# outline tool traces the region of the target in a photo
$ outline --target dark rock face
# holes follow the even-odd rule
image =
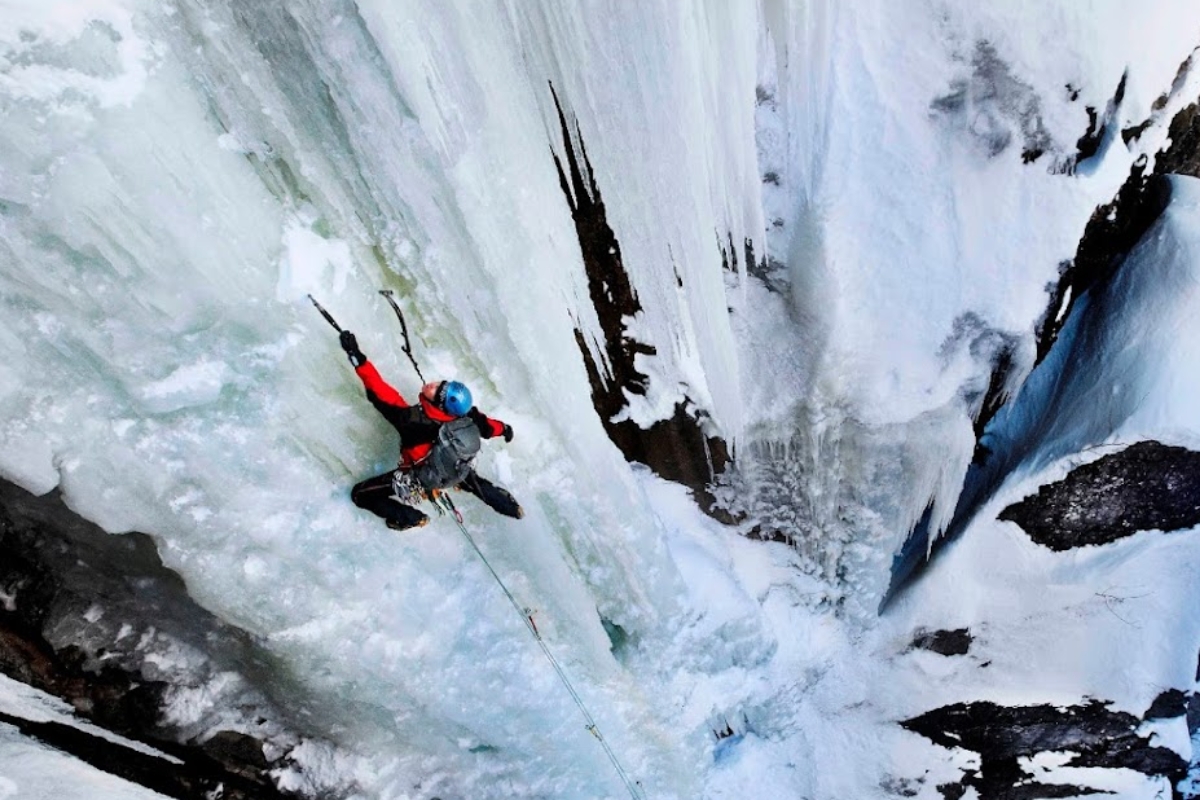
[[[1037,363],[1041,362],[1053,344],[1076,298],[1098,283],[1107,279],[1112,275],[1165,209],[1170,196],[1169,187],[1163,176],[1176,174],[1200,177],[1200,104],[1192,104],[1177,114],[1169,125],[1170,145],[1155,156],[1153,171],[1147,174],[1145,158],[1135,163],[1130,175],[1112,202],[1096,209],[1086,227],[1073,260],[1063,265],[1058,285],[1052,289],[1051,304],[1037,330]],[[1170,93],[1179,91],[1192,64],[1190,56],[1181,66]],[[1125,82],[1123,78],[1109,115],[1123,96]],[[1165,95],[1156,106],[1156,112],[1166,101]],[[1141,128],[1148,126],[1152,120],[1148,120]]]
[[[621,450],[627,460],[645,464],[660,476],[692,488],[698,503],[707,512],[722,519],[707,485],[725,469],[730,460],[725,440],[705,434],[703,424],[707,415],[688,398],[676,405],[673,416],[644,429],[631,421],[612,422],[627,405],[625,392],[644,397],[650,379],[636,368],[636,357],[656,355],[656,348],[629,335],[624,320],[639,313],[643,309],[622,262],[619,242],[606,220],[605,208],[579,131],[573,139],[557,93],[554,97],[560,123],[566,164],[555,154],[554,159],[563,193],[571,209],[588,278],[589,292],[605,341],[597,343],[603,353],[602,364],[597,364],[581,329],[574,332],[591,383],[593,404],[611,441]],[[579,141],[579,154],[575,151],[574,141]]]
[[[1089,128],[1085,133],[1076,143],[1076,165],[1084,162],[1097,154],[1113,126],[1116,113],[1124,99],[1128,77],[1127,71],[1122,76],[1113,97],[1109,102],[1103,115],[1098,114],[1096,109],[1090,105],[1085,108],[1089,118]]]
[[[1036,363],[1040,363],[1049,352],[1078,297],[1092,287],[1109,279],[1166,208],[1170,198],[1170,187],[1164,176],[1171,173],[1163,170],[1165,154],[1160,154],[1156,160],[1154,173],[1145,174],[1146,160],[1141,158],[1134,166],[1131,174],[1112,202],[1096,209],[1088,223],[1073,260],[1061,266],[1059,283],[1051,291],[1051,303],[1036,331],[1037,348]],[[1192,124],[1183,120],[1189,112],[1183,112],[1171,126]]]
[[[992,359],[992,369],[987,387],[973,424],[976,441],[976,448],[973,457],[973,463],[982,463],[986,458],[988,450],[982,442],[986,427],[1006,401],[1008,387],[1014,364],[1013,358],[1016,347],[1010,344],[997,352]]]
[[[968,653],[973,639],[968,628],[961,629],[929,631],[921,628],[916,632],[910,645],[910,649],[925,649],[945,656],[964,655]]]
[[[1180,689],[1168,689],[1158,696],[1152,703],[1145,715],[1145,720],[1167,719],[1182,716],[1187,713],[1189,702],[1187,694]]]
[[[223,730],[201,741],[167,723],[161,712],[171,686],[166,680],[148,679],[140,668],[147,635],[164,634],[198,649],[223,651],[221,669],[253,666],[253,646],[247,637],[196,606],[179,577],[162,566],[152,540],[143,534],[109,535],[68,510],[57,492],[38,498],[7,482],[0,484],[0,673],[69,702],[83,719],[127,738],[142,742],[181,761],[177,764],[56,722],[36,723],[3,714],[0,721],[98,768],[174,798],[268,799],[291,796],[277,789],[268,772],[284,763],[270,763],[263,752],[264,740],[239,731]]]
[[[980,754],[980,770],[966,772],[960,782],[937,787],[948,800],[962,797],[970,786],[975,788],[982,800],[1026,800],[1034,798],[1072,797],[1104,791],[1085,787],[1038,783],[1021,767],[1019,759],[1050,752],[1072,754],[1065,767],[1129,768],[1148,776],[1163,776],[1174,786],[1186,775],[1188,763],[1172,750],[1150,745],[1150,739],[1135,733],[1142,721],[1133,715],[1110,710],[1107,703],[1092,700],[1083,705],[1059,708],[1051,705],[1007,707],[988,702],[962,703],[942,707],[900,724],[945,748],[962,748]]]
[[[1144,530],[1174,531],[1200,526],[1200,453],[1151,441],[1144,441],[1071,471],[1063,481],[1044,486],[1034,495],[1004,509],[998,518],[1017,523],[1034,541],[1058,551],[1089,545],[1105,544]]]
[[[973,427],[977,443],[981,441],[985,428],[1007,400],[1012,381],[1015,354],[1019,348],[1019,337],[993,327],[981,316],[974,312],[966,312],[955,318],[951,332],[939,349],[939,355],[948,360],[958,351],[966,349],[976,361],[989,363],[991,367],[986,386],[975,384],[964,385],[960,392],[963,401],[974,417]],[[977,444],[976,461],[982,460],[985,451],[982,444]]]

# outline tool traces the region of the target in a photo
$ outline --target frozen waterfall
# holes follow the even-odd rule
[[[1019,624],[1047,574],[1076,580],[1041,553],[1013,557],[994,515],[886,617],[876,617],[894,556],[919,524],[918,557],[952,520],[977,446],[981,408],[1065,375],[1036,364],[1035,330],[1091,216],[1171,142],[1170,121],[1200,94],[1189,60],[1200,30],[1190,3],[1012,2],[988,8],[909,2],[499,0],[495,2],[0,0],[0,477],[38,495],[57,489],[71,509],[113,534],[144,531],[199,605],[252,639],[276,671],[254,678],[260,695],[304,721],[278,782],[296,791],[368,798],[618,798],[628,793],[490,575],[447,521],[398,536],[349,503],[349,486],[396,463],[397,437],[371,406],[307,293],[317,296],[405,397],[420,388],[381,288],[396,292],[424,374],[467,382],[481,410],[514,426],[514,442],[487,441],[477,468],[519,497],[527,517],[508,521],[464,495],[465,523],[569,675],[645,798],[883,798],[908,787],[928,798],[964,764],[961,753],[928,767],[918,737],[892,724],[941,703],[994,682],[997,702],[1111,696],[1122,677],[1090,666],[1037,693],[1038,661],[995,656],[987,676],[951,675],[934,654],[903,655],[913,626],[994,625],[986,647],[1035,649]],[[1196,360],[1153,325],[1152,294],[1114,289],[1131,332],[1167,353],[1126,387],[1137,408],[1080,421],[1123,344],[1100,340],[1053,439],[1021,440],[1023,472],[987,484],[1006,504],[1063,473],[1079,449],[1138,434],[1187,444],[1197,430],[1178,387],[1195,383]],[[697,510],[695,493],[626,458],[609,429],[632,421],[633,436],[674,419],[695,428],[715,473],[711,445],[727,447],[734,461],[712,488],[723,524]],[[271,739],[238,709],[244,681],[226,670],[176,698],[166,715],[197,735],[225,726]],[[1193,188],[1181,178],[1162,251],[1170,320],[1190,320]],[[1085,639],[1091,665],[1138,641],[1123,623],[1164,627],[1195,593],[1172,577],[1158,611],[1121,613]],[[1197,641],[1192,622],[1178,622],[1179,650],[1126,673],[1174,686]],[[586,199],[614,238],[607,278],[592,270],[578,207]],[[1138,552],[1146,573],[1200,560],[1200,551],[1179,537]],[[1055,587],[1040,635],[1049,639],[1095,588]],[[160,674],[187,674],[192,652],[161,637],[141,648]],[[1020,597],[998,612],[985,601],[1002,574]],[[623,407],[611,418],[597,413],[597,379]],[[997,442],[1031,406],[1011,405],[997,419]],[[615,277],[626,281],[637,310],[627,313],[612,299]],[[0,686],[0,710],[35,702]],[[610,346],[637,343],[622,366]]]

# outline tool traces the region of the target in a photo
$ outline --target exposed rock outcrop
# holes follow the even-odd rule
[[[1174,174],[1200,177],[1200,104],[1193,103],[1176,114],[1169,124],[1169,146],[1155,155],[1153,167],[1147,172],[1148,160],[1144,157],[1135,163],[1128,178],[1111,202],[1097,208],[1087,224],[1073,260],[1062,264],[1059,283],[1051,290],[1051,302],[1036,331],[1037,349],[1036,363],[1040,363],[1054,343],[1076,299],[1093,286],[1108,279],[1112,275],[1165,209],[1170,197],[1169,184],[1162,178]],[[1170,93],[1178,92],[1192,63],[1190,56],[1181,66]],[[1119,105],[1125,83],[1124,78],[1114,102]]]
[[[282,758],[268,759],[263,746],[270,739],[273,753],[298,736],[280,723],[278,710],[263,698],[247,720],[249,730],[185,731],[168,720],[163,710],[174,687],[170,675],[142,668],[157,639],[192,650],[202,674],[210,657],[219,661],[215,669],[268,670],[249,637],[200,608],[191,600],[181,579],[162,565],[151,538],[143,534],[110,535],[71,512],[56,492],[36,498],[13,484],[0,482],[0,673],[67,701],[81,718],[130,740],[144,743],[177,761],[151,755],[60,722],[34,722],[0,713],[0,722],[98,768],[172,797],[262,800],[292,796],[278,789],[269,771],[286,765]]]
[[[1064,707],[1046,705],[1007,707],[989,702],[960,703],[943,707],[901,723],[906,728],[945,748],[969,750],[980,755],[980,769],[965,771],[961,781],[937,787],[947,800],[963,797],[973,787],[981,800],[1026,800],[1077,796],[1105,792],[1099,789],[1056,783],[1043,783],[1023,767],[1020,760],[1051,753],[1067,757],[1062,766],[1136,770],[1144,775],[1165,777],[1173,788],[1186,775],[1188,763],[1172,750],[1152,745],[1150,737],[1137,733],[1143,720],[1131,714],[1111,710],[1108,704],[1093,699],[1081,705]]]
[[[964,655],[968,653],[973,639],[968,628],[951,630],[934,630],[918,629],[915,633],[908,649],[923,649],[946,656]]]
[[[1100,545],[1120,539],[1142,530],[1176,531],[1200,526],[1200,453],[1151,441],[1143,441],[1072,470],[1065,479],[1042,487],[1033,495],[1004,509],[998,518],[1017,523],[1035,542],[1058,551],[1089,545]]]

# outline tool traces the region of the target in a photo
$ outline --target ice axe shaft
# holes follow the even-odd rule
[[[425,380],[414,356],[412,350],[407,325],[402,312],[394,296],[394,292],[389,289],[379,290],[379,293],[385,297],[393,309],[399,321],[401,327],[404,343],[401,349],[408,357],[423,384]]]
[[[342,333],[342,329],[336,321],[326,309],[310,294],[307,294],[308,298],[325,319],[339,334]]]

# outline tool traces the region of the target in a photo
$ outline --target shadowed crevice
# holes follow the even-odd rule
[[[691,488],[700,507],[715,518],[728,522],[728,515],[715,508],[709,484],[724,471],[730,460],[725,440],[704,432],[709,415],[687,396],[675,405],[671,416],[643,427],[625,417],[630,397],[646,396],[651,378],[637,367],[637,358],[654,358],[658,351],[653,344],[636,340],[628,331],[627,322],[642,312],[642,306],[622,261],[620,244],[607,221],[604,203],[579,129],[573,135],[556,91],[551,84],[563,143],[563,158],[551,150],[563,193],[572,212],[588,282],[589,298],[595,310],[603,340],[590,343],[581,326],[576,326],[575,337],[590,382],[593,405],[607,434],[628,461],[644,464],[659,476]]]

